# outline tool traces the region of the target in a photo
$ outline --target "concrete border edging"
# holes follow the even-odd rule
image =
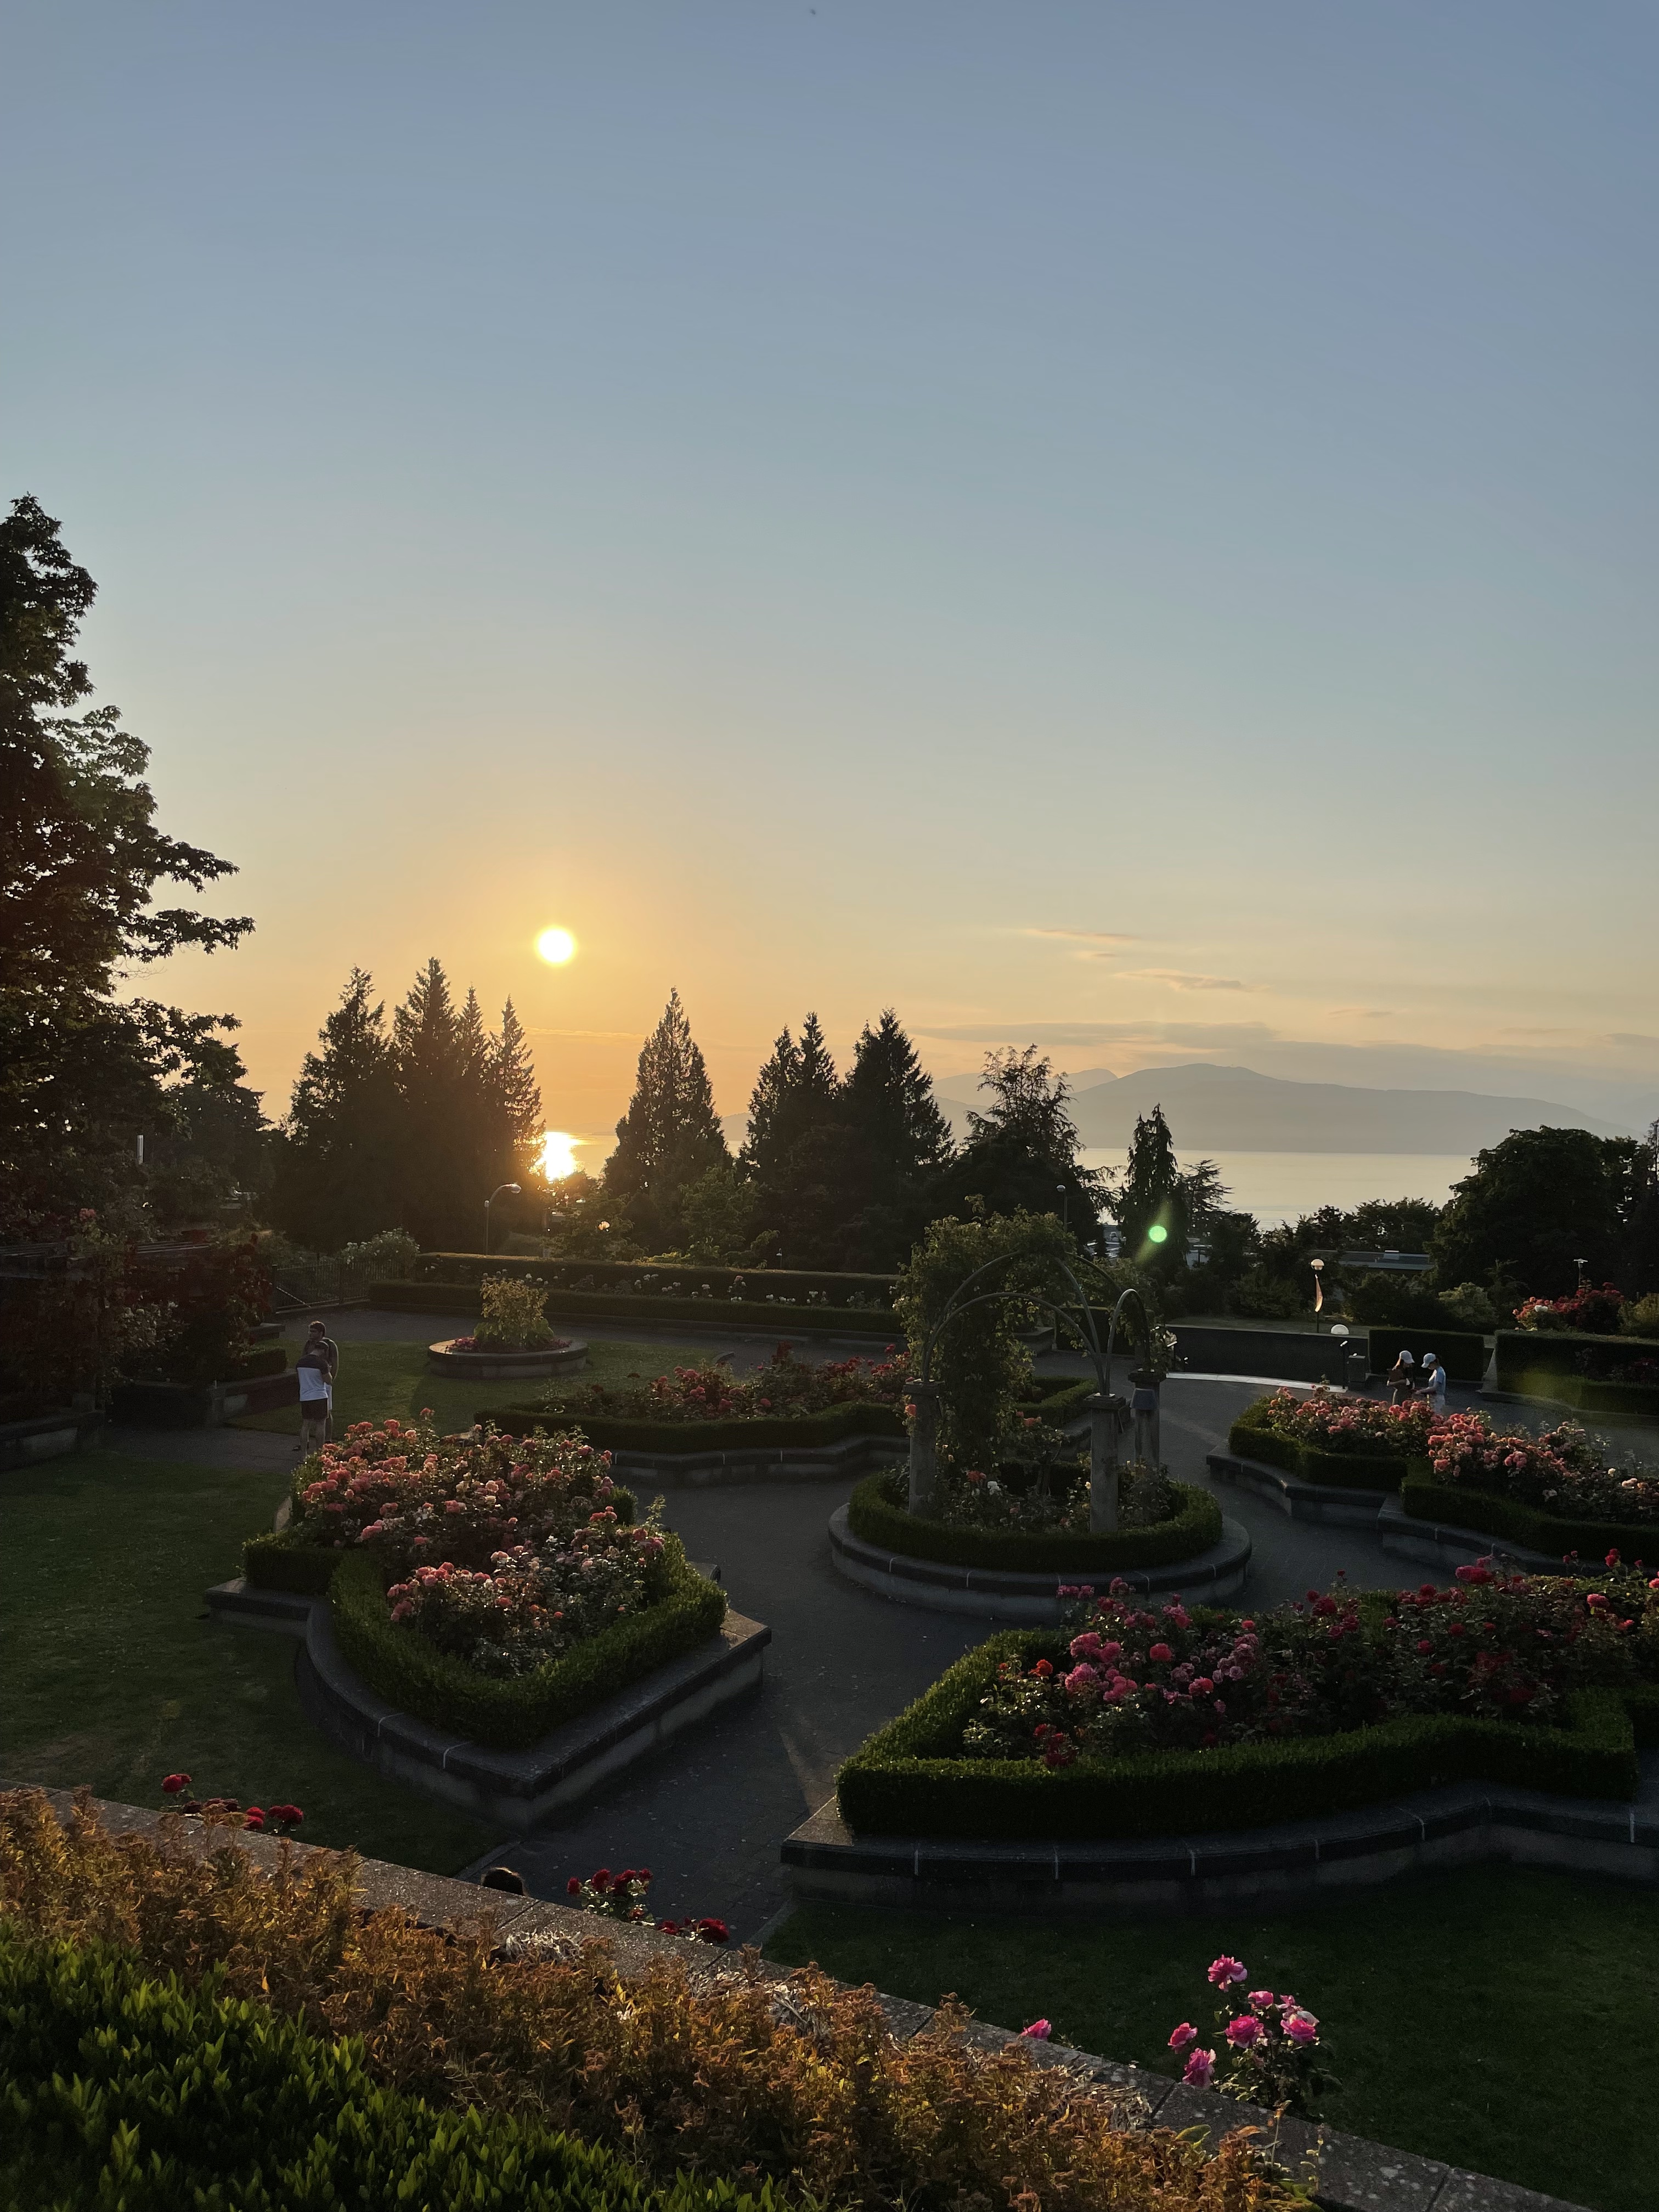
[[[1291,1518],[1319,1524],[1375,1528],[1379,1512],[1394,1492],[1312,1483],[1273,1466],[1224,1451],[1207,1453],[1206,1461],[1212,1477],[1257,1495]]]
[[[1635,1802],[1582,1799],[1483,1783],[1450,1784],[1358,1808],[1253,1830],[1074,1842],[1039,1839],[1015,1842],[854,1834],[831,1799],[784,1840],[780,1856],[797,1900],[940,1912],[988,1911],[1026,1916],[1133,1913],[1172,1916],[1236,1907],[1253,1911],[1291,1909],[1348,1887],[1376,1886],[1407,1873],[1468,1865],[1488,1859],[1571,1869],[1659,1887],[1659,1758],[1644,1758],[1642,1794]]]
[[[1190,1559],[1147,1569],[1069,1568],[1036,1574],[978,1569],[912,1557],[872,1545],[849,1532],[848,1506],[842,1505],[830,1517],[829,1530],[833,1564],[843,1577],[894,1602],[1018,1626],[1058,1626],[1063,1615],[1059,1589],[1085,1584],[1102,1589],[1118,1578],[1142,1594],[1178,1594],[1209,1601],[1237,1593],[1247,1579],[1252,1547],[1250,1536],[1241,1524],[1224,1517],[1222,1541]]]
[[[1578,2205],[1418,2154],[1395,2149],[1323,2124],[1280,2118],[1211,2091],[1194,2090],[1166,2076],[1053,2042],[1034,2042],[991,2023],[973,2021],[965,2040],[991,2056],[1017,2043],[1032,2063],[1067,2069],[1084,2088],[1114,2099],[1127,2125],[1195,2132],[1208,2144],[1241,2127],[1255,2128],[1267,2152],[1292,2173],[1316,2168],[1316,2202],[1328,2212],[1584,2212]],[[575,1956],[595,1940],[608,1942],[624,1976],[669,1957],[683,1965],[694,1985],[710,1986],[733,1977],[734,1968],[710,1949],[647,1929],[605,1922],[552,1902],[516,1896],[367,1858],[354,1869],[357,1900],[368,1911],[399,1907],[418,1923],[439,1929],[483,1922],[507,1955]],[[905,2042],[933,2023],[934,2007],[877,1992],[893,2040]],[[91,1808],[112,1833],[153,1832],[162,1817],[152,1810],[94,1800]],[[314,1847],[244,1834],[236,1846],[262,1870],[275,1870],[286,1853],[307,1857]],[[760,1962],[775,2017],[793,2021],[799,2013],[788,1976]],[[70,1817],[74,1794],[56,1789],[41,1791],[61,1822]]]
[[[1559,1574],[1563,1569],[1564,1555],[1545,1553],[1521,1547],[1497,1535],[1419,1517],[1407,1513],[1399,1498],[1386,1503],[1376,1516],[1376,1526],[1386,1556],[1450,1571],[1479,1559],[1497,1557],[1526,1571]]]
[[[106,1423],[102,1411],[65,1409],[0,1424],[0,1471],[17,1471],[80,1451]]]
[[[821,1446],[756,1445],[726,1450],[663,1454],[621,1449],[611,1450],[611,1478],[629,1486],[646,1480],[672,1487],[721,1487],[774,1481],[800,1483],[852,1480],[903,1458],[908,1447],[903,1438],[856,1434]]]
[[[295,1678],[306,1715],[335,1743],[380,1772],[521,1835],[592,1794],[611,1778],[762,1681],[771,1628],[730,1611],[714,1638],[620,1691],[592,1711],[552,1729],[526,1751],[501,1751],[455,1738],[406,1714],[372,1691],[343,1657],[333,1632],[328,1599],[249,1588],[240,1579],[210,1589],[206,1600],[214,1617],[299,1637]]]

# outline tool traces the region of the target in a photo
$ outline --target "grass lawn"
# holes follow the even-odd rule
[[[546,1381],[481,1382],[430,1373],[426,1367],[427,1339],[417,1342],[343,1341],[335,1401],[335,1431],[337,1437],[351,1421],[415,1419],[422,1408],[431,1407],[446,1432],[471,1426],[478,1411],[517,1403],[534,1403],[546,1385]],[[634,1374],[650,1378],[679,1365],[696,1364],[710,1356],[706,1347],[604,1342],[590,1344],[587,1365],[578,1375],[551,1379],[574,1387],[589,1381],[617,1385]],[[300,1425],[297,1405],[244,1418],[234,1425],[297,1437]]]
[[[1216,1954],[1232,1952],[1249,1967],[1250,1984],[1291,1990],[1318,2015],[1332,2069],[1343,2085],[1326,2099],[1326,2117],[1341,2128],[1607,2212],[1650,2212],[1659,2199],[1659,2130],[1638,2080],[1659,2043],[1659,1908],[1650,1893],[1546,1870],[1494,1866],[1411,1880],[1283,1917],[1221,1916],[1119,1923],[929,1917],[816,1905],[796,1913],[766,1945],[767,1958],[790,1966],[813,1960],[840,1978],[930,2003],[954,1991],[982,2018],[1016,2029],[1046,2014],[1058,2040],[1170,2072],[1167,2035],[1188,2018],[1208,2035],[1212,2002],[1204,1971]]]
[[[88,1783],[99,1796],[126,1802],[159,1805],[161,1778],[173,1769],[191,1772],[203,1793],[235,1796],[245,1802],[297,1802],[307,1814],[303,1838],[438,1873],[453,1873],[501,1838],[464,1814],[380,1778],[328,1743],[302,1715],[292,1675],[297,1644],[288,1637],[215,1624],[206,1615],[202,1593],[234,1571],[244,1536],[268,1523],[287,1486],[284,1477],[92,1453],[0,1475],[0,1677],[5,1686],[0,1768],[9,1780],[68,1787]]]

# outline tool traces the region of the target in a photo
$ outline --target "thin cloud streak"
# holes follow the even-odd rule
[[[1250,992],[1262,988],[1242,981],[1164,969],[1148,969],[1137,971],[1119,970],[1119,979],[1122,981],[1157,982],[1182,992],[1205,991]]]

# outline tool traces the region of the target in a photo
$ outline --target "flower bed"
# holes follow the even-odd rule
[[[1306,1400],[1282,1389],[1257,1401],[1234,1423],[1229,1435],[1229,1449],[1235,1456],[1265,1462],[1310,1483],[1389,1491],[1399,1487],[1409,1462],[1422,1456],[1431,1415],[1426,1402],[1414,1401],[1401,1407],[1317,1388]]]
[[[760,1299],[742,1300],[650,1293],[629,1294],[597,1289],[585,1291],[554,1290],[548,1292],[544,1308],[555,1318],[639,1319],[653,1322],[686,1321],[723,1332],[734,1328],[775,1333],[781,1322],[796,1334],[884,1335],[893,1327],[891,1311],[878,1307],[843,1308]],[[379,1309],[411,1313],[462,1314],[478,1310],[479,1291],[476,1283],[376,1282],[368,1286],[368,1302]]]
[[[340,1651],[373,1690],[417,1719],[495,1747],[522,1747],[715,1634],[726,1611],[725,1593],[695,1573],[653,1515],[636,1524],[632,1497],[611,1481],[608,1458],[576,1436],[447,1436],[394,1420],[355,1425],[343,1442],[325,1447],[296,1475],[290,1524],[280,1535],[255,1537],[244,1547],[245,1576],[254,1585],[329,1595]]]
[[[1643,1548],[1659,1561],[1659,1471],[1628,1461],[1623,1467],[1607,1465],[1607,1447],[1576,1424],[1564,1423],[1539,1435],[1495,1433],[1476,1415],[1451,1415],[1430,1431],[1427,1464],[1411,1472],[1401,1492],[1403,1509],[1409,1516],[1487,1533],[1544,1553],[1617,1557],[1620,1547]]]
[[[1086,1485],[1082,1488],[1083,1530],[1056,1528],[1023,1529],[1012,1524],[979,1527],[912,1515],[906,1508],[906,1478],[902,1469],[876,1473],[856,1486],[849,1502],[848,1524],[850,1533],[867,1543],[904,1556],[994,1571],[1112,1573],[1146,1569],[1197,1557],[1221,1540],[1223,1517],[1218,1502],[1206,1490],[1164,1479],[1161,1487],[1168,1505],[1163,1517],[1106,1534],[1090,1534],[1086,1528]]]
[[[1152,1612],[1115,1589],[1075,1637],[1012,1631],[969,1655],[907,1711],[869,1741],[840,1773],[842,1816],[856,1832],[957,1837],[1082,1838],[1255,1826],[1364,1804],[1395,1793],[1467,1778],[1500,1780],[1586,1796],[1631,1797],[1637,1788],[1636,1741],[1659,1741],[1659,1584],[1615,1566],[1587,1581],[1534,1576],[1500,1579],[1487,1567],[1464,1569],[1450,1589],[1322,1596],[1256,1617],[1173,1604]]]
[[[567,1424],[586,1426],[591,1415],[652,1425],[718,1423],[769,1417],[787,1420],[848,1406],[870,1407],[900,1413],[905,1402],[907,1365],[891,1345],[881,1362],[855,1357],[817,1364],[797,1359],[789,1343],[781,1342],[766,1364],[744,1378],[733,1374],[728,1359],[712,1359],[649,1378],[632,1377],[624,1388],[595,1383],[574,1389],[550,1390],[544,1394],[539,1410]]]

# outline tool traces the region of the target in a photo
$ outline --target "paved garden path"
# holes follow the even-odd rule
[[[603,1865],[647,1864],[657,1876],[653,1902],[659,1914],[718,1914],[740,1940],[752,1940],[786,1902],[777,1856],[781,1838],[830,1796],[838,1764],[988,1632],[984,1624],[901,1607],[846,1583],[832,1568],[826,1524],[849,1484],[775,1485],[670,1492],[666,1516],[695,1559],[718,1562],[735,1609],[769,1624],[775,1633],[762,1692],[685,1736],[562,1823],[527,1840],[506,1841],[479,1863],[513,1866],[538,1895],[562,1895],[568,1877]],[[1328,1584],[1341,1568],[1358,1583],[1395,1583],[1401,1573],[1368,1533],[1310,1528],[1224,1486],[1224,1510],[1249,1528],[1255,1547],[1248,1601],[1262,1606]],[[1176,1477],[1209,1486],[1205,1458],[1261,1386],[1249,1381],[1202,1381],[1176,1376],[1164,1387],[1164,1454]],[[292,1466],[292,1440],[257,1431],[117,1431],[109,1443],[134,1455],[246,1467],[252,1477]],[[592,1338],[704,1343],[750,1366],[769,1353],[770,1340],[671,1326],[658,1333],[634,1323],[582,1326]],[[326,1317],[348,1362],[351,1342],[456,1332],[441,1318],[357,1312]],[[842,1346],[815,1340],[801,1347],[817,1356],[839,1356]]]

